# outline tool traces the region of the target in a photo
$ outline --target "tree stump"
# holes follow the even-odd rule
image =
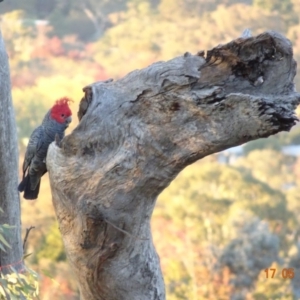
[[[52,143],[49,148],[47,160],[54,205],[67,255],[79,284],[81,300],[92,300],[96,299],[117,300],[165,299],[165,289],[158,256],[155,250],[151,235],[150,220],[157,197],[186,166],[210,154],[256,139],[270,136],[281,131],[289,131],[297,120],[294,111],[300,101],[300,94],[295,91],[293,80],[296,73],[296,63],[293,58],[291,43],[284,37],[274,32],[267,32],[255,37],[237,39],[225,45],[219,45],[206,53],[202,51],[195,55],[188,53],[165,62],[157,62],[144,69],[134,71],[118,81],[95,82],[84,89],[85,95],[81,101],[78,114],[80,122],[71,134],[65,137],[59,145]]]

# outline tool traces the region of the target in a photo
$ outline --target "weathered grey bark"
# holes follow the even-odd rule
[[[21,235],[20,206],[20,200],[17,188],[18,184],[18,152],[17,135],[14,112],[12,103],[11,92],[10,76],[8,58],[0,30],[0,103],[1,107],[0,112],[0,188],[0,206],[4,212],[2,215],[0,212],[0,224],[7,224],[15,226],[15,228],[11,230],[11,234],[6,238],[12,249],[5,252],[0,250],[0,262],[1,272],[10,272],[9,268],[4,266],[12,264],[16,270],[23,270],[23,264],[22,260],[23,254]]]
[[[81,120],[77,128],[58,145],[50,144],[47,160],[54,205],[69,261],[79,282],[81,299],[86,300],[100,299],[117,300],[165,299],[165,290],[158,257],[152,242],[150,221],[156,198],[184,167],[208,155],[258,138],[265,137],[290,128],[295,124],[294,110],[300,101],[300,94],[296,93],[293,82],[296,70],[290,42],[282,36],[271,31],[255,37],[246,39],[240,38],[226,45],[217,47],[207,53],[206,58],[202,52],[197,55],[186,54],[166,62],[158,62],[144,69],[135,71],[120,80],[95,83],[85,88],[85,96],[81,102],[78,115]]]

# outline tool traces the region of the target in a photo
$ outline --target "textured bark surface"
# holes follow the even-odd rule
[[[290,42],[282,36],[272,31],[249,39],[241,38],[207,52],[206,57],[202,51],[196,55],[186,54],[166,62],[158,62],[144,69],[132,72],[118,81],[97,82],[85,88],[85,96],[81,102],[78,114],[80,121],[78,127],[59,144],[50,144],[47,160],[54,204],[69,261],[78,279],[82,300],[100,299],[116,300],[165,299],[165,290],[158,257],[152,242],[150,221],[156,198],[184,167],[210,154],[291,128],[295,123],[294,110],[300,101],[300,94],[296,93],[293,82],[296,70]]]
[[[11,271],[7,266],[12,264],[17,271],[23,269],[22,257],[23,253],[21,235],[20,208],[20,202],[19,193],[17,189],[18,183],[18,153],[17,134],[15,122],[15,117],[12,103],[10,78],[8,58],[0,30],[0,103],[1,107],[0,112],[0,194],[0,207],[5,212],[0,214],[0,224],[7,224],[15,226],[10,235],[5,238],[12,247],[12,249],[5,252],[0,250],[0,270],[4,273]]]

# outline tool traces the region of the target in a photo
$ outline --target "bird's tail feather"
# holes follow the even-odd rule
[[[23,197],[27,200],[32,200],[37,199],[39,193],[40,185],[40,180],[38,183],[35,189],[33,190],[31,189],[30,178],[28,174],[27,174],[20,183],[18,187],[19,192],[24,192]]]
[[[28,175],[26,176],[23,175],[22,181],[20,182],[18,186],[18,190],[19,192],[23,192],[25,188],[25,187],[29,182],[29,177]]]

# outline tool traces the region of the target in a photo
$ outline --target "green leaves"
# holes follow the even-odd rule
[[[39,293],[38,284],[38,276],[35,272],[31,270],[26,268],[24,275],[19,273],[12,267],[10,267],[12,273],[5,275],[2,274],[2,276],[0,279],[0,299],[7,299],[8,294],[11,300],[19,300],[22,295],[27,300],[36,299]]]
[[[33,271],[25,267],[24,273],[20,273],[13,267],[14,263],[10,266],[6,266],[9,270],[8,274],[2,274],[0,265],[0,300],[9,299],[14,300],[18,300],[24,298],[28,300],[35,299],[38,295],[38,275]],[[6,237],[10,235],[12,229],[16,227],[6,224],[0,224],[0,250],[6,252],[8,247],[10,249],[12,248],[8,241]],[[3,211],[0,207],[0,212],[4,213]],[[30,254],[23,257],[24,258],[30,255]],[[18,263],[20,262],[16,262],[15,265]]]
[[[11,249],[11,247],[7,241],[5,237],[6,235],[7,237],[10,233],[10,230],[16,227],[6,224],[2,224],[4,225],[0,225],[0,249],[5,252],[6,252],[5,246],[6,247]]]

